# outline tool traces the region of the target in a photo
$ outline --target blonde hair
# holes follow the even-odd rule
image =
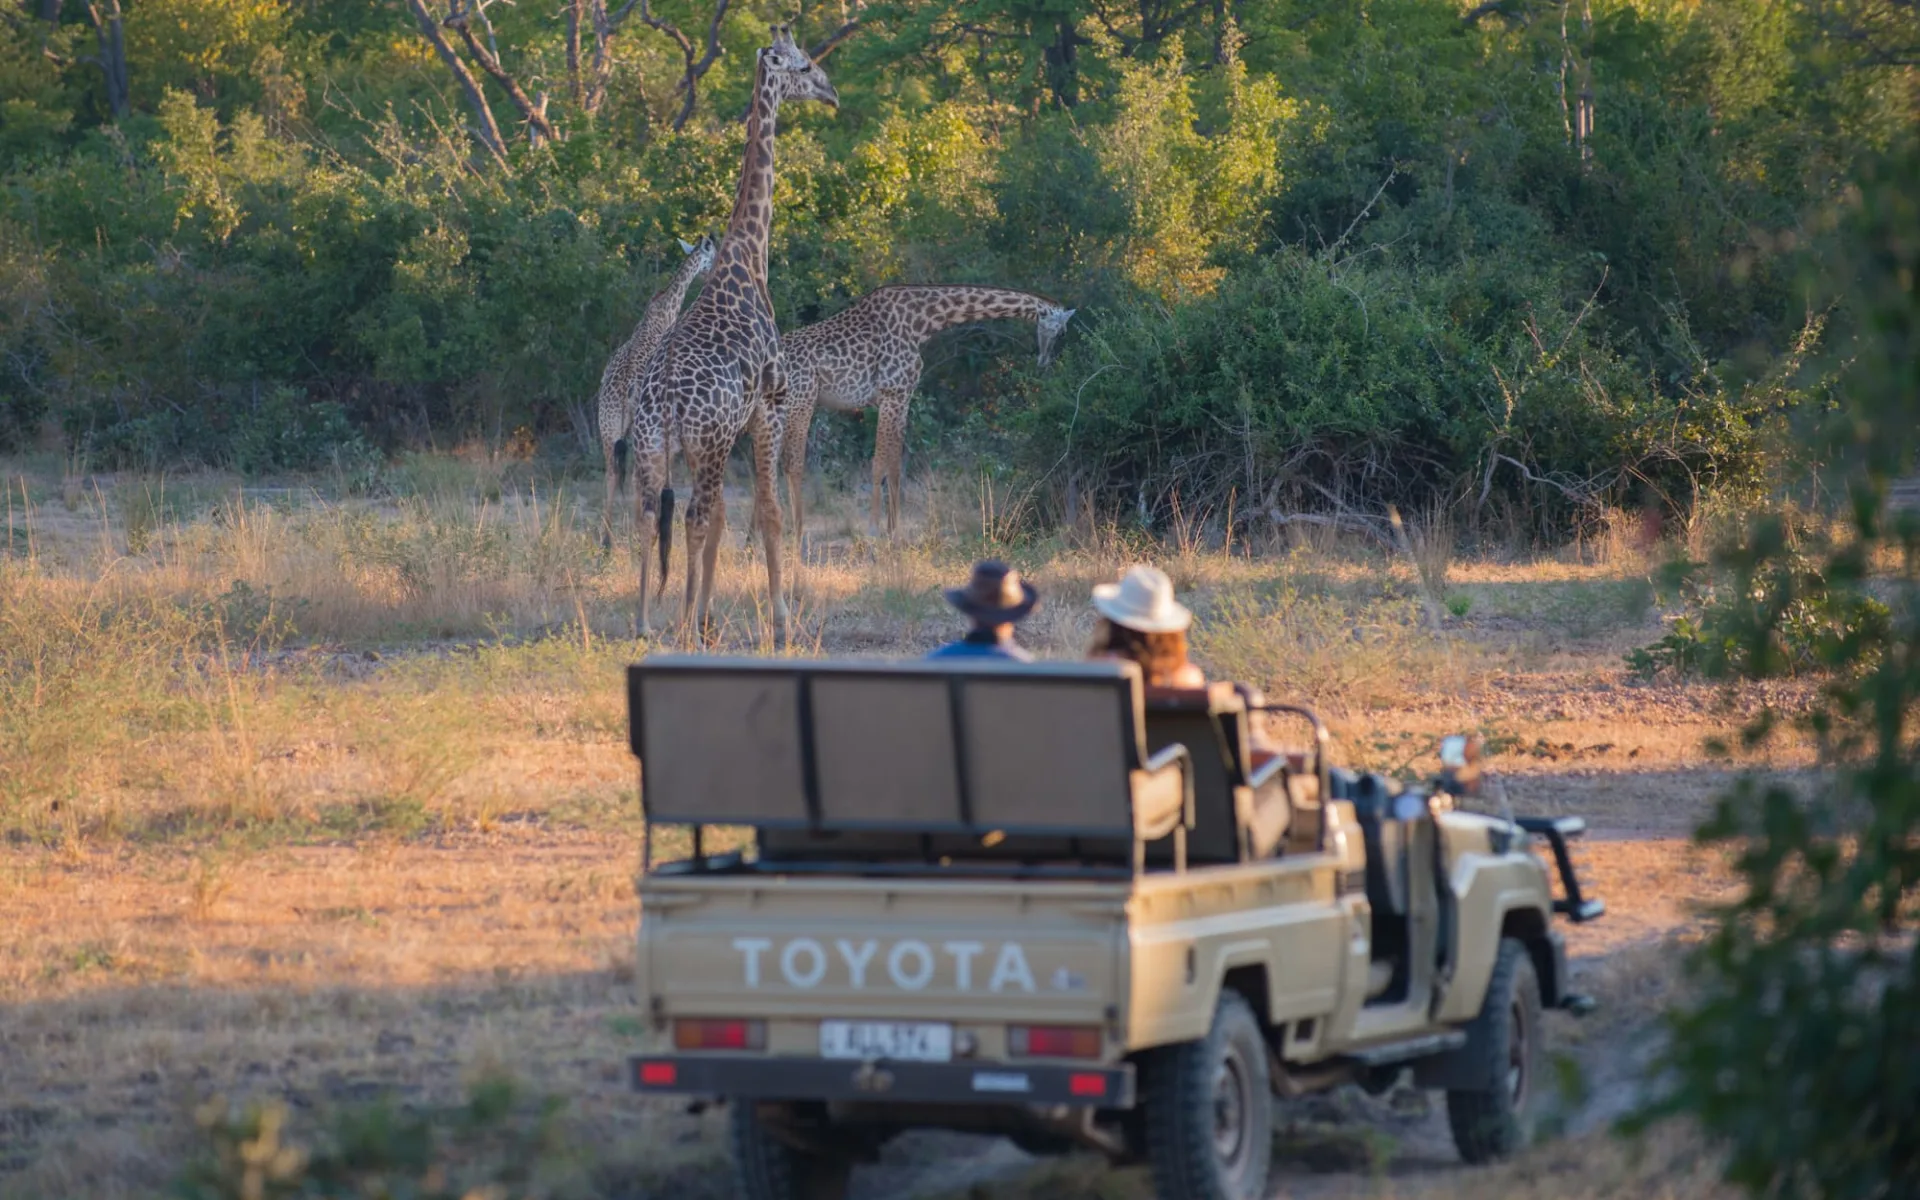
[[[1178,674],[1189,662],[1187,640],[1184,631],[1152,633],[1135,630],[1102,617],[1097,624],[1089,656],[1113,655],[1138,663],[1147,686],[1173,686]]]

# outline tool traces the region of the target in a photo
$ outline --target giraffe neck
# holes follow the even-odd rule
[[[736,263],[744,264],[764,291],[766,287],[774,173],[774,152],[778,105],[766,75],[764,59],[756,64],[753,104],[747,118],[743,165],[727,230],[716,253],[715,268]]]
[[[689,255],[684,259],[667,288],[661,294],[671,300],[673,307],[677,310],[691,284],[702,273],[703,267],[697,255]]]
[[[667,286],[655,295],[647,306],[650,324],[663,319],[670,323],[677,318],[684,301],[685,295],[692,283],[702,272],[697,256],[688,256],[684,260]]]
[[[899,286],[880,289],[872,295],[885,309],[905,319],[904,324],[922,341],[943,329],[974,322],[995,319],[1036,320],[1058,306],[1043,297],[1015,290],[973,285],[942,285],[938,286]]]

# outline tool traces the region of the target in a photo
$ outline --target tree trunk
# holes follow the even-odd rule
[[[1062,21],[1058,24],[1056,41],[1044,49],[1049,89],[1057,106],[1071,108],[1077,104],[1078,91],[1076,46],[1079,38],[1071,22]]]
[[[99,52],[96,61],[102,72],[109,111],[117,122],[128,114],[130,106],[130,87],[125,53],[122,12],[119,0],[89,0],[88,15],[95,29]],[[58,4],[53,4],[54,16],[58,17]]]
[[[569,0],[567,12],[566,49],[570,94],[575,107],[584,113],[587,109],[585,84],[582,77],[581,58],[581,29],[585,0]]]
[[[496,160],[502,163],[506,162],[506,148],[481,85],[442,33],[439,22],[427,7],[424,0],[405,0],[422,34],[433,46],[464,91],[474,114],[476,137]]]

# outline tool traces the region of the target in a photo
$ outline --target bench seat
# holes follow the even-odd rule
[[[660,656],[629,667],[631,748],[642,763],[642,805],[650,822],[753,825],[761,858],[915,860],[962,858],[1026,862],[1133,861],[1140,843],[1180,842],[1194,821],[1187,747],[1148,747],[1139,669],[1123,662],[1021,664],[943,660],[901,662]]]

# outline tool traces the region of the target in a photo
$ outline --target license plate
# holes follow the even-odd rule
[[[946,1062],[952,1059],[952,1025],[941,1023],[822,1021],[820,1028],[820,1053],[823,1058],[860,1060],[885,1059],[900,1061]]]

